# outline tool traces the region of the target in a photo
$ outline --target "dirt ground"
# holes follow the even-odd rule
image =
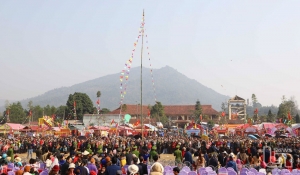
[[[160,160],[169,160],[167,161],[171,160],[174,160],[175,162],[175,158],[173,154],[160,154]]]

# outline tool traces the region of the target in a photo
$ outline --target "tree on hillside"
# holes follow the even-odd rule
[[[33,102],[30,100],[27,105],[27,109],[29,110],[33,110]]]
[[[295,121],[296,123],[300,123],[300,117],[298,113],[297,114],[295,117]]]
[[[25,119],[27,119],[27,114],[25,113],[23,108],[20,102],[15,103],[11,104],[10,109],[10,122],[13,123],[21,123],[25,122]]]
[[[283,100],[281,104],[280,103],[277,115],[277,118],[284,120],[287,119],[287,116],[289,112],[290,112],[293,117],[293,114],[294,116],[293,111],[296,111],[297,110],[294,102],[290,100]]]
[[[227,111],[228,109],[228,103],[226,102],[222,102],[221,107],[222,111]]]
[[[266,122],[274,122],[275,120],[275,118],[274,113],[273,115],[270,108],[269,110],[266,118]]]
[[[38,121],[38,119],[43,117],[43,108],[39,105],[32,107],[32,121]]]
[[[257,102],[257,98],[255,94],[252,94],[252,98],[251,96],[252,100],[253,107]]]
[[[165,116],[164,109],[163,105],[161,104],[162,103],[157,101],[155,105],[152,106],[150,112],[151,110],[151,116],[156,119],[156,120],[162,122],[160,123],[164,124],[168,123],[168,118]]]
[[[96,96],[97,94],[97,98],[100,98],[101,94],[100,90],[99,92],[98,90]]]
[[[92,101],[87,94],[83,93],[76,92],[72,95],[71,93],[66,103],[67,109],[67,113],[76,118],[82,121],[84,113],[85,114],[89,114],[93,113],[93,105]],[[75,111],[74,112],[74,109],[77,110]],[[76,112],[76,115],[75,117],[75,113]],[[74,106],[75,105],[77,106]]]
[[[200,120],[200,116],[202,113],[202,108],[201,104],[199,100],[197,100],[195,105],[195,109],[193,113],[194,115],[194,120],[196,121]]]
[[[63,119],[66,118],[67,114],[66,116],[67,109],[67,106],[62,105],[58,107],[57,106],[55,113],[56,116]]]

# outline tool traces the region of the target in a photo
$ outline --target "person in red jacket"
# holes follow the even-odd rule
[[[186,152],[186,148],[184,146],[182,149],[182,156],[183,158]]]

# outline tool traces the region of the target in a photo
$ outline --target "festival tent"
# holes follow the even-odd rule
[[[88,128],[90,129],[88,130],[93,130],[94,131],[93,135],[107,136],[108,132],[110,129],[109,127],[105,126],[92,126]]]
[[[95,132],[97,130],[106,131],[110,130],[110,128],[105,126],[92,126],[88,129],[93,129]]]
[[[191,123],[186,127],[186,130],[195,129],[197,129],[204,130],[203,126],[199,124]]]
[[[6,123],[0,126],[0,133],[5,134],[9,133],[14,134],[19,134],[19,131],[25,127],[24,125],[12,123]]]
[[[148,131],[158,131],[158,129],[154,126],[150,124],[144,124],[144,128],[142,129],[146,129]],[[142,126],[140,125],[134,128],[136,130],[141,130],[142,128]]]

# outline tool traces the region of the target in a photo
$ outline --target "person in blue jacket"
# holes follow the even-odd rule
[[[237,173],[237,165],[235,161],[234,161],[232,156],[229,156],[229,160],[226,165],[226,168],[230,167],[233,168]]]

